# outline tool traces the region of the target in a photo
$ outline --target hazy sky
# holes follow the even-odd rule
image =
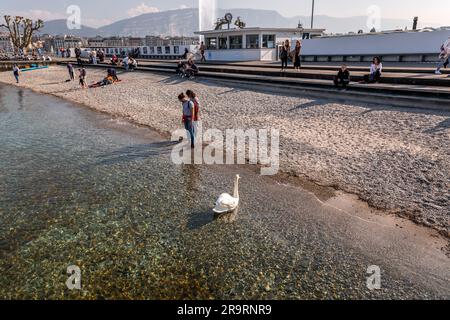
[[[198,7],[198,0],[127,0],[121,1],[109,0],[0,0],[0,17],[6,13],[14,15],[18,14],[25,15],[35,18],[51,19],[64,18],[67,6],[76,4],[82,9],[82,23],[89,26],[98,26],[108,24],[114,21],[143,13],[189,7]],[[402,18],[410,20],[418,14],[421,21],[442,25],[450,25],[450,0],[342,0],[316,0],[316,13],[340,17],[360,15],[366,15],[367,8],[373,5],[380,6],[382,17],[387,18]],[[218,0],[218,6],[222,8],[255,8],[276,10],[286,16],[309,15],[311,11],[311,0]]]

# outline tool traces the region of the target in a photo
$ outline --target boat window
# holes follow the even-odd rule
[[[226,37],[223,37],[219,38],[219,49],[228,49],[228,38]]]
[[[243,37],[241,36],[231,36],[229,37],[230,45],[230,49],[242,49],[243,47]]]
[[[217,38],[206,38],[206,45],[207,49],[213,50],[217,49]]]
[[[271,49],[275,48],[275,35],[263,35],[263,41],[262,46],[263,48],[267,48]]]
[[[259,36],[260,35],[247,35],[246,38],[246,48],[249,49],[256,49],[260,48],[259,41],[260,41]]]

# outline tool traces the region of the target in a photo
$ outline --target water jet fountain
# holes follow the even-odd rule
[[[199,30],[202,31],[214,29],[213,28],[217,18],[217,0],[199,0]],[[203,40],[202,38],[201,36],[201,40]]]

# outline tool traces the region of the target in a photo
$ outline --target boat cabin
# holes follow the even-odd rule
[[[250,28],[236,28],[220,30],[200,31],[194,34],[201,36],[206,47],[206,59],[210,61],[278,61],[279,47],[287,40],[291,41],[292,48],[295,47],[296,40],[310,39],[323,35],[325,29],[284,28],[265,28],[254,27]]]

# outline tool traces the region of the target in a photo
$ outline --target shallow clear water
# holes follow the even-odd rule
[[[393,272],[384,274],[386,281],[382,291],[372,292],[366,289],[366,268],[371,264],[361,251],[345,242],[345,229],[332,231],[334,221],[322,206],[304,209],[303,204],[312,197],[295,187],[279,184],[268,178],[263,178],[244,168],[220,167],[176,166],[170,162],[171,145],[149,130],[59,99],[12,87],[0,86],[0,298],[76,298],[194,299],[222,298],[273,299],[433,297],[433,293],[416,287]],[[216,219],[210,211],[218,194],[232,189],[233,177],[237,172],[242,176],[242,205],[237,213]],[[80,266],[82,273],[82,291],[71,291],[66,288],[66,268],[71,265]]]

